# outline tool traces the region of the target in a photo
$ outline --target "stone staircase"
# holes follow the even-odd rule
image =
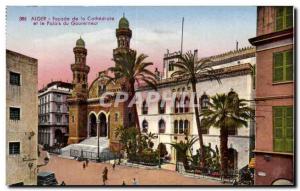
[[[61,156],[64,157],[70,157],[71,150],[75,150],[79,152],[83,151],[97,153],[98,149],[97,150],[98,146],[97,137],[90,137],[84,140],[79,143],[75,144],[71,144],[61,149]],[[103,153],[108,153],[109,151],[109,139],[108,139],[105,137],[100,137],[99,140],[99,148],[100,154]]]

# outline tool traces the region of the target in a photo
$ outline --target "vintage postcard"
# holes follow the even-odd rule
[[[256,186],[295,185],[295,95],[294,6],[264,6],[6,6],[6,185],[13,186],[137,186]]]

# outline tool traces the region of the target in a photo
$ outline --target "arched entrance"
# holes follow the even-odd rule
[[[90,124],[88,125],[90,125],[89,132],[88,131],[89,136],[94,137],[98,136],[97,135],[97,127],[96,116],[93,112],[91,115],[90,113],[89,120]]]
[[[238,153],[235,149],[231,148],[229,148],[228,151],[228,168],[233,170],[237,169],[238,165]]]
[[[107,128],[107,124],[106,115],[103,113],[102,112],[99,116],[99,120],[100,124],[99,123],[100,127],[100,132],[99,136],[102,137],[107,137],[108,133]]]
[[[59,144],[62,143],[63,143],[63,135],[61,130],[60,129],[56,129],[55,132],[55,143]]]

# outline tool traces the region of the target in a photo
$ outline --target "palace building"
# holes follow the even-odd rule
[[[100,97],[104,92],[108,92],[126,91],[126,82],[120,81],[115,84],[106,85],[105,71],[99,72],[99,76],[88,86],[88,74],[90,69],[86,62],[87,52],[84,40],[81,38],[77,40],[76,45],[73,50],[75,57],[75,63],[71,65],[73,76],[73,90],[71,95],[67,101],[69,105],[69,136],[68,143],[72,145],[68,148],[79,149],[86,149],[93,152],[96,149],[84,147],[83,144],[96,144],[98,134],[101,138],[100,148],[106,146],[115,152],[119,147],[118,141],[115,136],[115,129],[122,125],[127,127],[135,124],[133,113],[128,107],[128,102],[120,103],[118,107],[102,107],[100,104]],[[191,92],[191,85],[184,80],[171,77],[172,73],[178,69],[172,64],[177,61],[181,51],[172,53],[168,51],[164,56],[162,77],[157,69],[156,71],[158,82],[158,91],[161,95],[165,92],[170,93],[176,93],[177,97],[174,103],[163,100],[161,100],[156,104],[147,104],[146,100],[141,104],[137,104],[138,115],[142,133],[151,132],[159,136],[154,141],[154,148],[157,148],[159,142],[165,144],[169,154],[170,162],[176,162],[175,152],[168,143],[173,143],[184,139],[184,133],[186,129],[189,136],[198,136],[197,131],[195,118],[193,108],[188,108],[177,107],[177,102],[183,99],[185,103],[189,103],[190,97],[182,97],[183,92]],[[253,68],[256,62],[255,52],[255,48],[251,47],[244,48],[209,57],[213,62],[212,66],[221,81],[221,85],[216,81],[210,81],[209,79],[199,76],[197,84],[197,93],[200,104],[200,110],[207,108],[207,102],[210,98],[218,93],[228,93],[232,91],[236,92],[240,98],[248,100],[250,105],[254,95],[255,88]],[[228,143],[232,166],[239,169],[247,165],[252,154],[251,152],[254,147],[254,121],[249,121],[248,126],[236,129],[230,129]],[[124,17],[119,20],[119,26],[116,30],[117,44],[117,48],[113,50],[113,58],[118,52],[131,51],[130,42],[132,35],[128,20]],[[210,145],[214,149],[217,145],[219,148],[219,129],[211,128],[203,131],[205,145]],[[144,100],[147,92],[155,91],[149,87],[144,87],[137,88],[137,92],[142,93]],[[193,149],[194,154],[199,147],[199,143],[195,143]],[[164,107],[157,106],[163,101],[165,101]],[[198,51],[194,50],[197,59]],[[107,102],[113,102],[113,99],[108,99]]]

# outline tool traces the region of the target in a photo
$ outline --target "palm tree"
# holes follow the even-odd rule
[[[200,121],[199,115],[197,95],[197,91],[196,87],[197,79],[200,75],[201,76],[211,79],[209,80],[214,80],[214,79],[218,81],[218,83],[222,83],[221,82],[218,77],[214,74],[213,73],[214,70],[210,67],[211,60],[207,59],[196,60],[196,59],[195,55],[190,52],[192,51],[190,51],[183,55],[179,55],[179,61],[173,64],[179,69],[170,75],[173,77],[179,76],[183,77],[187,79],[187,84],[191,83],[194,96],[194,109],[199,140],[200,147],[201,151],[201,156],[205,156],[204,151],[205,153],[204,148],[203,139]],[[200,163],[202,168],[205,164],[205,160],[204,157],[201,157],[201,161]]]
[[[144,54],[137,55],[136,51],[128,51],[117,54],[114,59],[116,66],[108,68],[108,71],[113,73],[115,77],[109,77],[108,83],[115,81],[122,81],[126,83],[126,88],[129,94],[129,100],[132,100],[135,96],[135,83],[139,84],[144,83],[149,86],[156,90],[156,78],[155,74],[151,72],[148,67],[154,64],[151,62],[145,62],[145,60],[148,56]],[[139,134],[139,140],[141,137],[141,133],[138,115],[136,105],[134,101],[133,108],[133,112],[135,117],[135,121]]]
[[[247,127],[249,119],[253,118],[253,109],[247,106],[246,100],[237,98],[239,97],[235,92],[231,91],[228,95],[222,94],[218,94],[212,97],[212,102],[209,102],[209,108],[204,111],[201,115],[207,126],[208,127],[213,126],[220,129],[220,139],[221,161],[221,169],[225,177],[228,171],[228,129],[233,128],[238,128],[243,126]]]
[[[178,143],[170,143],[170,144],[176,151],[177,162],[178,161],[184,162],[183,163],[184,167],[187,168],[188,168],[189,155],[193,156],[192,155],[192,151],[191,149],[193,145],[199,139],[196,137],[189,139],[187,135],[186,137],[186,142],[181,141]]]

